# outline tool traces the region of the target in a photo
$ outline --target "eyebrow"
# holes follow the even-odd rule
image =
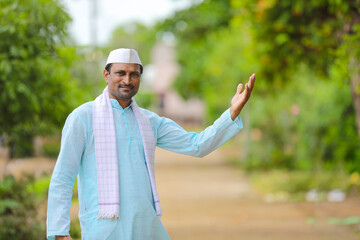
[[[116,73],[125,72],[127,71],[123,70],[115,70],[114,72]],[[132,71],[128,71],[131,73],[140,73],[140,71],[139,70],[136,70]]]

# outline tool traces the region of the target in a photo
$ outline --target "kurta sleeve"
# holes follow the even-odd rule
[[[203,157],[216,149],[235,135],[243,126],[240,116],[239,116],[233,121],[230,114],[230,109],[228,109],[210,126],[200,133],[190,132],[185,131],[185,130],[173,121],[167,118],[161,118],[160,122],[157,129],[157,146],[175,152],[198,157]]]
[[[48,239],[55,239],[55,235],[69,235],[70,221],[69,213],[71,204],[72,192],[75,179],[77,177],[83,152],[85,147],[86,131],[85,125],[78,114],[79,113],[73,112],[68,117],[63,128],[61,142],[61,148],[51,179],[48,197],[47,222],[47,235]]]

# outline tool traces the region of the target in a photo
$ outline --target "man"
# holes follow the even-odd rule
[[[249,98],[254,85],[255,75],[251,76],[243,91],[243,85],[239,84],[232,100],[230,109],[226,110],[214,123],[199,134],[187,132],[171,120],[144,109],[139,108],[133,98],[138,90],[143,67],[136,51],[131,49],[116,49],[110,53],[107,62],[103,75],[107,83],[104,92],[93,101],[84,104],[73,111],[68,117],[62,132],[61,149],[52,177],[49,190],[47,225],[47,233],[48,239],[72,239],[69,235],[70,222],[69,213],[74,180],[78,176],[79,217],[82,233],[82,239],[91,240],[165,240],[170,239],[159,218],[162,214],[161,207],[155,184],[154,169],[154,152],[156,146],[175,152],[201,157],[213,151],[237,133],[242,127],[242,122],[238,115]]]

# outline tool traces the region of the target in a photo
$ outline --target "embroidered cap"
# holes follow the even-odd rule
[[[120,48],[112,51],[110,53],[107,60],[106,65],[112,63],[133,63],[138,64],[142,66],[142,64],[138,55],[137,51],[133,49],[124,48]]]

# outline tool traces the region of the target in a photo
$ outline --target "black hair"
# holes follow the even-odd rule
[[[110,63],[105,66],[105,70],[110,73],[111,68],[112,64],[113,63]],[[142,75],[143,71],[143,66],[139,64],[140,68],[140,72]]]
[[[111,70],[112,63],[110,63],[105,66],[105,70],[109,73],[110,73],[110,68]]]

